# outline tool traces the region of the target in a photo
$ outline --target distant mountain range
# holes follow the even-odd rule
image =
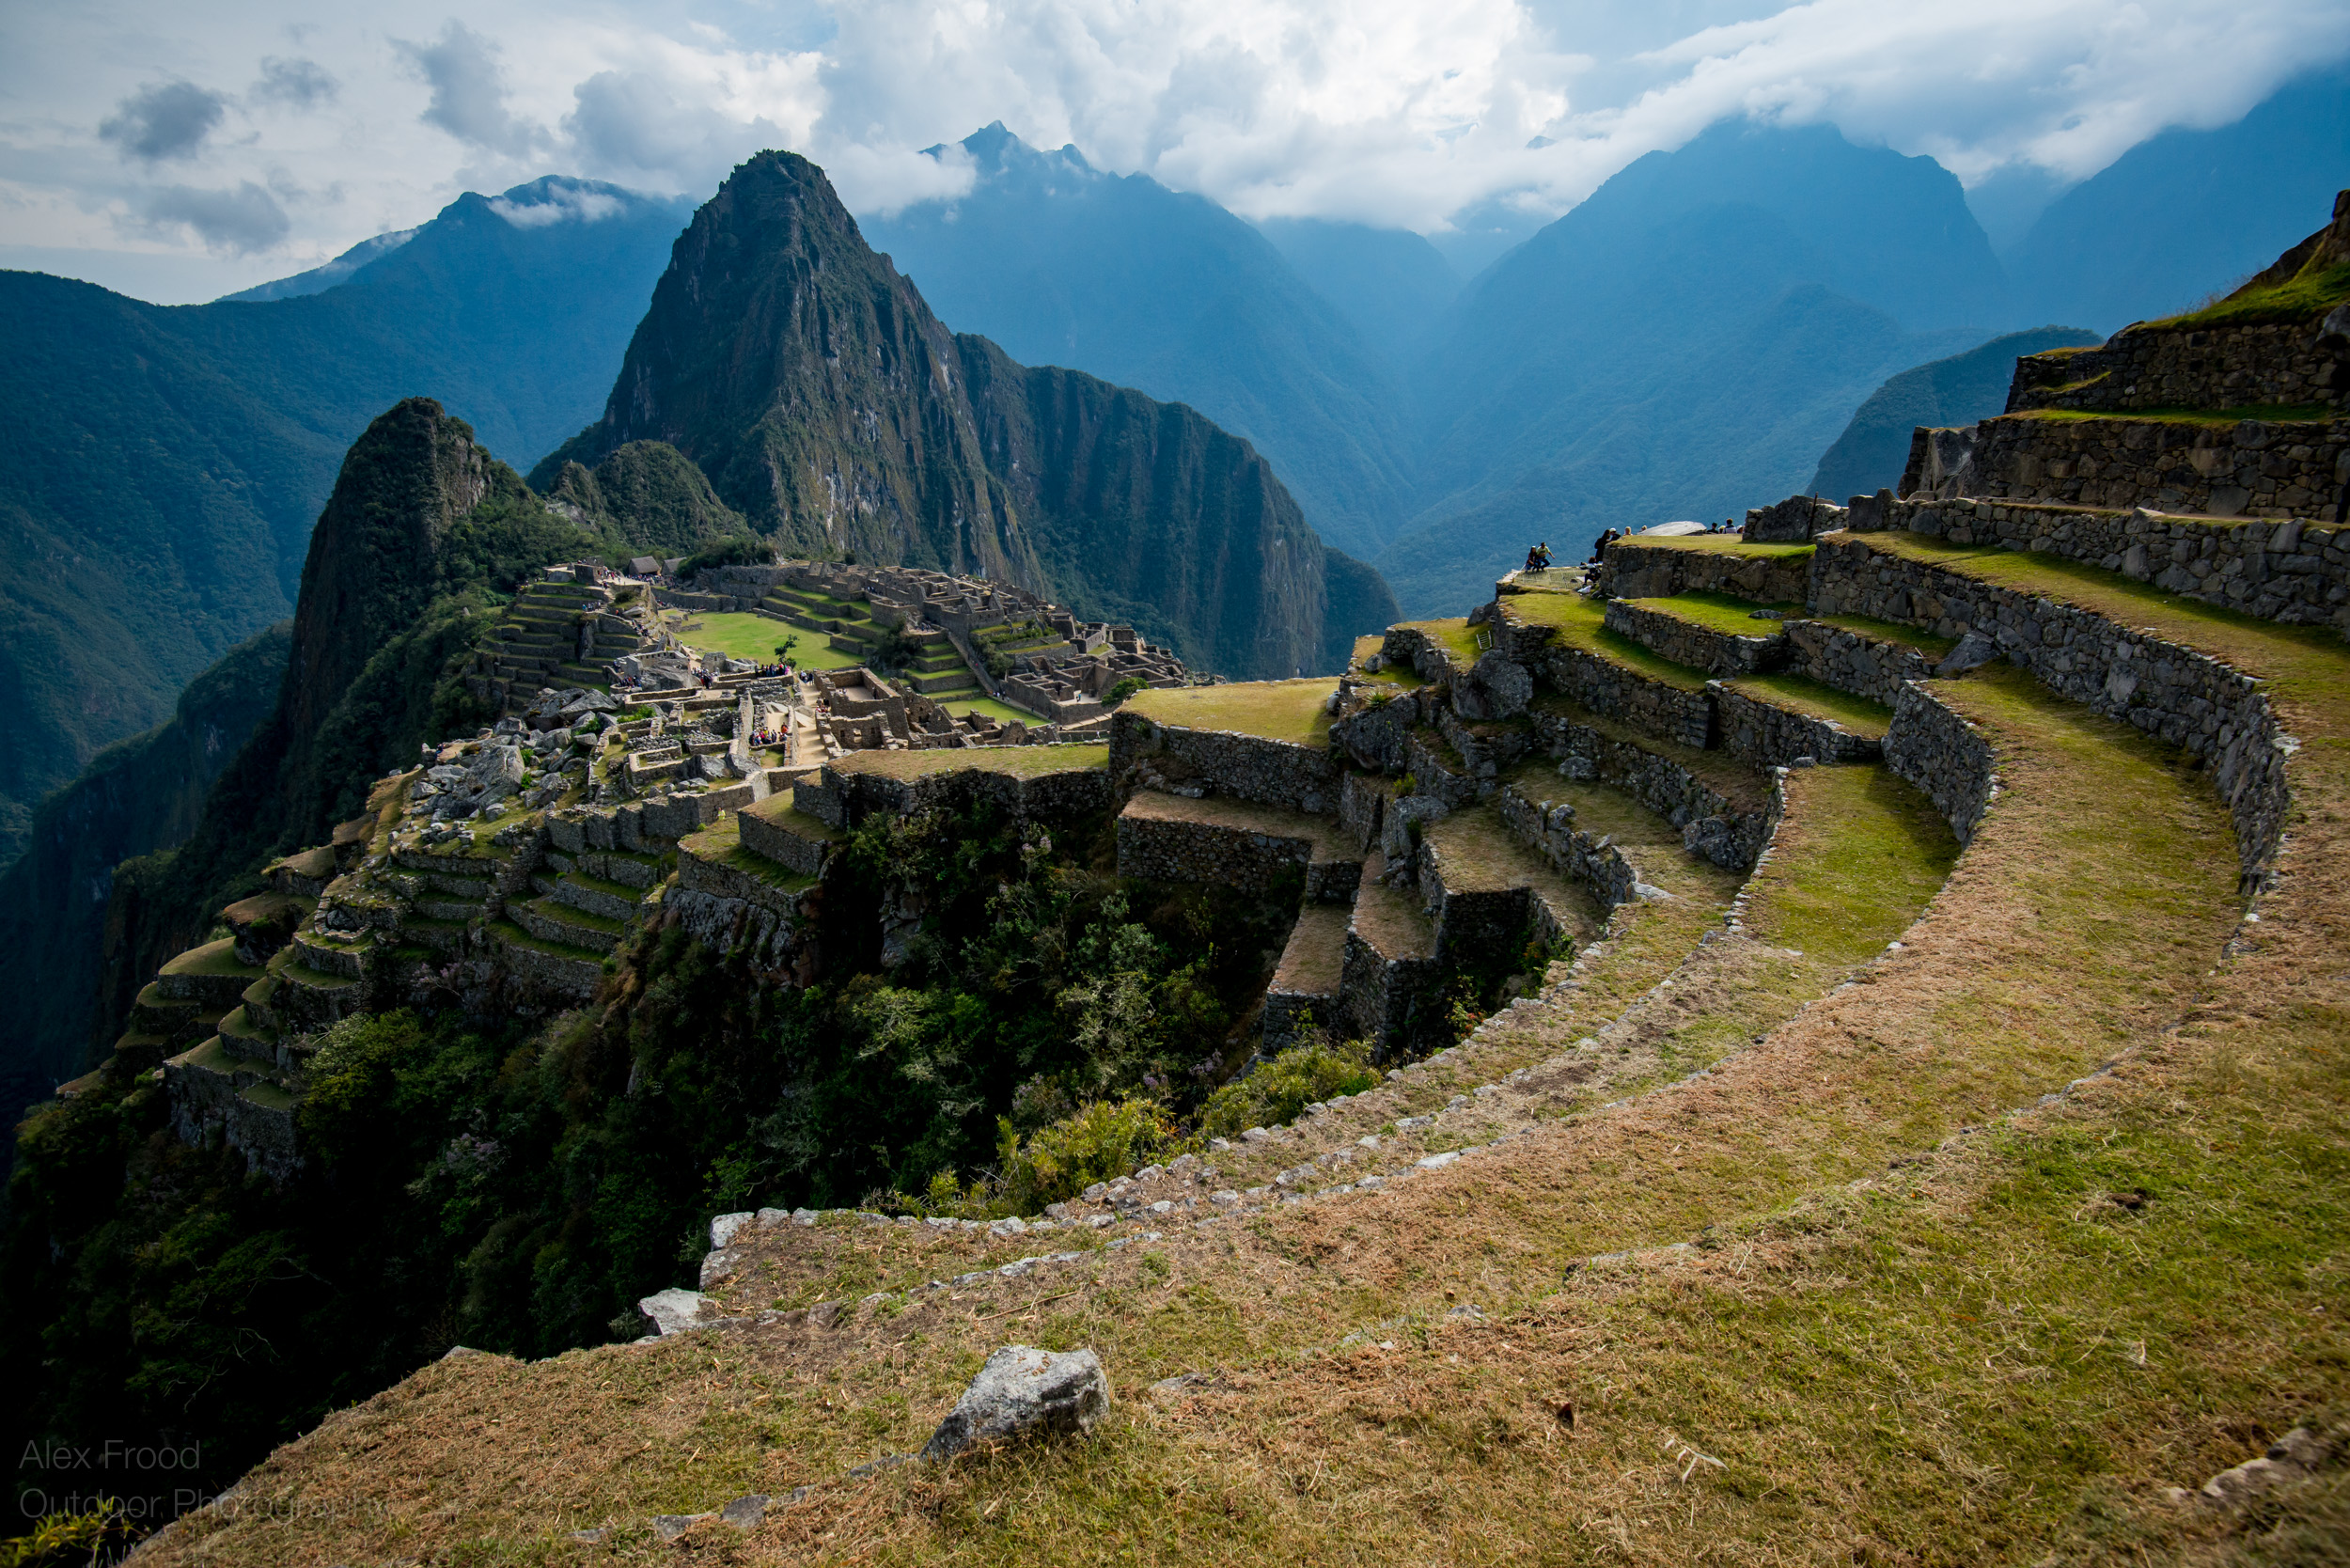
[[[13,742],[0,756],[0,867],[22,849],[32,806],[106,745],[163,721],[180,688],[229,648],[290,614],[310,530],[346,448],[374,416],[408,393],[429,390],[469,421],[492,448],[532,460],[594,416],[690,206],[586,181],[548,178],[493,197],[465,195],[398,245],[385,245],[319,291],[292,292],[321,274],[269,287],[289,297],[164,308],[46,274],[0,272],[0,407],[8,410],[9,462],[0,466],[0,572],[11,586],[15,611],[0,628],[0,717]]]

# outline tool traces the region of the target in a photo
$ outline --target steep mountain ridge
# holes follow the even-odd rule
[[[532,478],[542,490],[558,484],[566,463],[595,463],[634,441],[665,441],[705,472],[717,496],[789,554],[838,555],[1003,578],[1094,615],[1131,620],[1196,666],[1236,675],[1274,675],[1342,663],[1340,640],[1369,625],[1326,633],[1324,548],[1264,458],[1195,412],[1066,369],[1027,369],[986,339],[949,334],[911,281],[871,249],[820,168],[792,153],[764,152],[740,165],[680,239],[601,419],[540,463]]]
[[[1409,502],[1411,446],[1397,368],[1388,352],[1294,268],[1267,236],[1203,196],[1173,191],[1144,175],[1119,176],[1093,167],[1073,146],[1048,151],[1028,147],[997,122],[931,156],[966,159],[976,177],[968,194],[860,219],[865,236],[919,287],[932,308],[956,330],[988,337],[1022,364],[1062,366],[1196,409],[1265,455],[1320,535],[1339,547],[1369,553],[1394,534]]]

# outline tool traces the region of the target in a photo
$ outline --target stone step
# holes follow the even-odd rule
[[[1286,870],[1302,871],[1308,900],[1345,902],[1363,877],[1363,857],[1334,821],[1223,796],[1194,798],[1140,790],[1130,800],[1117,821],[1119,875],[1165,882],[1216,884],[1253,893],[1266,892]]]
[[[796,874],[820,878],[832,851],[843,836],[838,829],[795,808],[796,792],[776,795],[743,809],[738,815],[742,847]]]
[[[1528,762],[1505,776],[1494,805],[1513,839],[1526,850],[1580,885],[1602,912],[1649,898],[1705,898],[1715,894],[1720,870],[1687,847],[1684,833],[1667,818],[1619,788],[1594,781],[1565,777],[1546,758]]]
[[[446,917],[419,913],[403,922],[400,933],[403,943],[429,950],[437,958],[447,959],[461,955],[466,949],[475,919],[485,912],[481,905],[459,905],[470,912],[462,917]]]
[[[1348,905],[1311,902],[1304,903],[1285,945],[1264,999],[1261,1028],[1262,1049],[1270,1055],[1293,1043],[1308,1026],[1333,1026],[1338,1020],[1352,911]]]
[[[337,858],[331,846],[320,846],[302,851],[274,863],[268,871],[277,891],[312,899],[317,899],[338,872]]]
[[[574,870],[551,877],[534,877],[534,882],[540,893],[565,905],[594,916],[625,922],[634,918],[641,910],[642,890],[608,881]]]
[[[165,996],[159,982],[150,982],[135,996],[129,1021],[133,1031],[158,1034],[169,1039],[178,1038],[186,1025],[204,1011],[197,1002]]]
[[[216,1030],[217,1037],[227,1055],[274,1068],[280,1066],[279,1031],[253,1020],[247,1008],[241,1005],[222,1017]]]
[[[1570,941],[1581,946],[1595,936],[1605,917],[1593,895],[1524,843],[1512,831],[1498,804],[1485,804],[1451,813],[1424,825],[1418,851],[1417,868],[1424,906],[1435,924],[1435,957],[1447,963],[1531,942],[1554,948]]]
[[[237,956],[242,962],[258,967],[290,941],[294,931],[316,906],[316,900],[271,891],[230,903],[220,912],[222,922],[229,927]]]
[[[511,920],[493,921],[488,930],[491,939],[503,949],[503,961],[509,972],[539,989],[582,1002],[592,997],[603,976],[605,949],[580,948],[559,939],[539,936]]]
[[[1374,849],[1362,863],[1363,878],[1350,916],[1341,980],[1340,1015],[1348,1032],[1371,1039],[1381,1050],[1395,1052],[1415,1037],[1431,1033],[1435,1021],[1424,1015],[1423,995],[1436,977],[1435,929],[1415,896],[1379,881],[1387,869],[1385,855]]]
[[[375,945],[371,935],[364,935],[354,941],[335,940],[316,932],[306,931],[297,934],[290,948],[295,963],[311,970],[354,981],[364,979]]]
[[[627,932],[625,921],[608,919],[543,897],[526,902],[509,903],[506,917],[533,938],[572,949],[603,955],[615,951]]]
[[[934,673],[911,673],[901,677],[902,683],[919,694],[935,698],[945,693],[976,688],[976,683],[970,672],[959,661]]]
[[[263,974],[262,966],[246,963],[238,957],[234,939],[225,938],[188,950],[175,957],[158,972],[156,983],[164,996],[195,1003],[211,1011],[225,1011],[238,1005],[245,988]]]
[[[308,967],[290,950],[279,955],[275,974],[282,985],[272,998],[271,1011],[281,1030],[317,1032],[359,1011],[367,996],[364,983],[348,976]]]
[[[120,1035],[112,1045],[109,1061],[113,1070],[123,1075],[134,1075],[154,1070],[174,1049],[169,1037],[163,1034],[133,1030]]]

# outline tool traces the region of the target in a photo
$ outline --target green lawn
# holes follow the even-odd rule
[[[1335,678],[1321,677],[1288,681],[1147,689],[1131,697],[1123,710],[1174,727],[1231,731],[1317,747],[1326,746],[1331,717],[1324,706],[1336,686]]]
[[[1473,666],[1484,650],[1480,645],[1477,632],[1470,628],[1465,618],[1448,618],[1436,619],[1398,623],[1402,627],[1419,631],[1446,649],[1459,667],[1465,670]]]
[[[955,715],[979,714],[994,718],[1000,723],[1017,721],[1026,725],[1036,725],[1047,721],[1033,713],[993,698],[980,697],[942,699],[939,705]]]
[[[965,770],[984,771],[1024,777],[1105,768],[1109,760],[1106,744],[859,751],[826,764],[837,773],[874,773],[900,780]]]
[[[1880,641],[1888,641],[1914,648],[1937,658],[1956,647],[1956,639],[1944,637],[1912,627],[1856,615],[1817,615],[1807,612],[1800,618]]]
[[[787,637],[798,638],[790,660],[796,666],[818,669],[852,668],[861,663],[857,656],[826,647],[824,635],[751,612],[697,613],[671,629],[685,645],[738,659],[767,662],[776,658],[776,649]]]

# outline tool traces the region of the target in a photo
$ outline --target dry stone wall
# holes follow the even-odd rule
[[[1865,535],[1822,541],[1823,561],[1814,582],[1822,609],[1923,625],[1947,637],[1980,629],[2008,658],[2060,694],[2193,753],[2206,763],[2233,817],[2242,863],[2248,874],[2264,870],[2275,853],[2287,806],[2282,761],[2289,745],[2257,682],[2212,658],[2079,609],[1982,583],[1931,565],[1870,548]]]
[[[1591,579],[1595,590],[1608,598],[1660,598],[1689,591],[1713,591],[1767,604],[1802,600],[1810,558],[1800,552],[1764,556],[1726,550],[1639,544],[1636,539],[1611,543]]]
[[[1723,749],[1757,766],[1766,768],[1794,765],[1805,760],[1823,764],[1872,760],[1883,753],[1880,741],[1853,732],[1833,721],[1786,710],[1756,699],[1716,681],[1708,686],[1717,708]]]
[[[1539,854],[1557,870],[1589,888],[1605,912],[1635,900],[1639,883],[1634,869],[1606,835],[1594,836],[1576,826],[1573,806],[1548,803],[1515,783],[1502,792],[1497,804],[1503,822],[1514,838]]]
[[[2019,414],[1953,430],[1918,429],[1901,487],[1904,496],[1932,498],[1966,495],[2079,507],[2124,509],[2142,504],[2170,511],[2225,517],[2300,518],[2337,522],[2350,479],[2350,420],[2280,424],[2248,418],[2226,426],[2122,417],[2055,419]]]
[[[1258,895],[1265,894],[1287,874],[1303,873],[1312,861],[1314,841],[1305,834],[1292,836],[1171,816],[1142,814],[1122,812],[1117,824],[1117,861],[1120,876],[1159,881],[1217,885]],[[1323,888],[1326,902],[1341,902],[1352,890],[1351,878],[1342,892],[1331,882]],[[1358,879],[1360,863],[1351,863]]]
[[[1919,788],[1941,810],[1962,847],[1969,842],[1997,791],[1996,760],[1988,739],[1978,727],[1950,709],[1925,684],[1906,686],[1898,698],[1884,746],[1885,761],[1894,773]]]
[[[1109,778],[1125,780],[1143,760],[1167,759],[1187,776],[1214,779],[1217,792],[1240,799],[1318,816],[1335,811],[1343,765],[1331,749],[1231,732],[1163,725],[1123,709],[1114,715],[1110,735]]]
[[[1906,682],[1931,678],[1940,661],[1907,644],[1808,619],[1784,622],[1798,670],[1823,683],[1890,707]]]
[[[1578,721],[1560,710],[1538,708],[1533,715],[1535,730],[1547,755],[1559,759],[1562,776],[1603,782],[1624,792],[1682,831],[1686,846],[1726,869],[1747,870],[1770,836],[1767,806],[1731,802],[1676,761]]]
[[[1824,533],[1837,530],[1846,525],[1846,509],[1816,496],[1796,495],[1766,508],[1749,509],[1740,536],[1746,542],[1806,542]]]
[[[1673,662],[1718,675],[1755,674],[1782,667],[1792,655],[1781,622],[1757,619],[1753,635],[1732,635],[1688,620],[1668,611],[1621,599],[1608,602],[1604,612],[1605,627]]]
[[[2127,326],[2101,346],[2025,355],[2018,360],[2007,407],[2009,412],[2046,408],[2107,411],[2156,408],[2236,408],[2265,404],[2345,406],[2350,382],[2345,345],[2316,321],[2178,328],[2151,325]]]
[[[1897,522],[1910,531],[1961,544],[1991,544],[2060,556],[2114,571],[2185,596],[2286,623],[2341,622],[2350,604],[2350,528],[2327,524],[2254,521],[2230,524],[2150,511],[2075,509],[1965,498],[1895,503]]]
[[[1714,708],[1702,690],[1689,691],[1651,679],[1607,660],[1574,648],[1554,644],[1546,647],[1536,656],[1534,668],[1544,683],[1594,713],[1621,720],[1644,732],[1695,749],[1706,749],[1713,740]]]

